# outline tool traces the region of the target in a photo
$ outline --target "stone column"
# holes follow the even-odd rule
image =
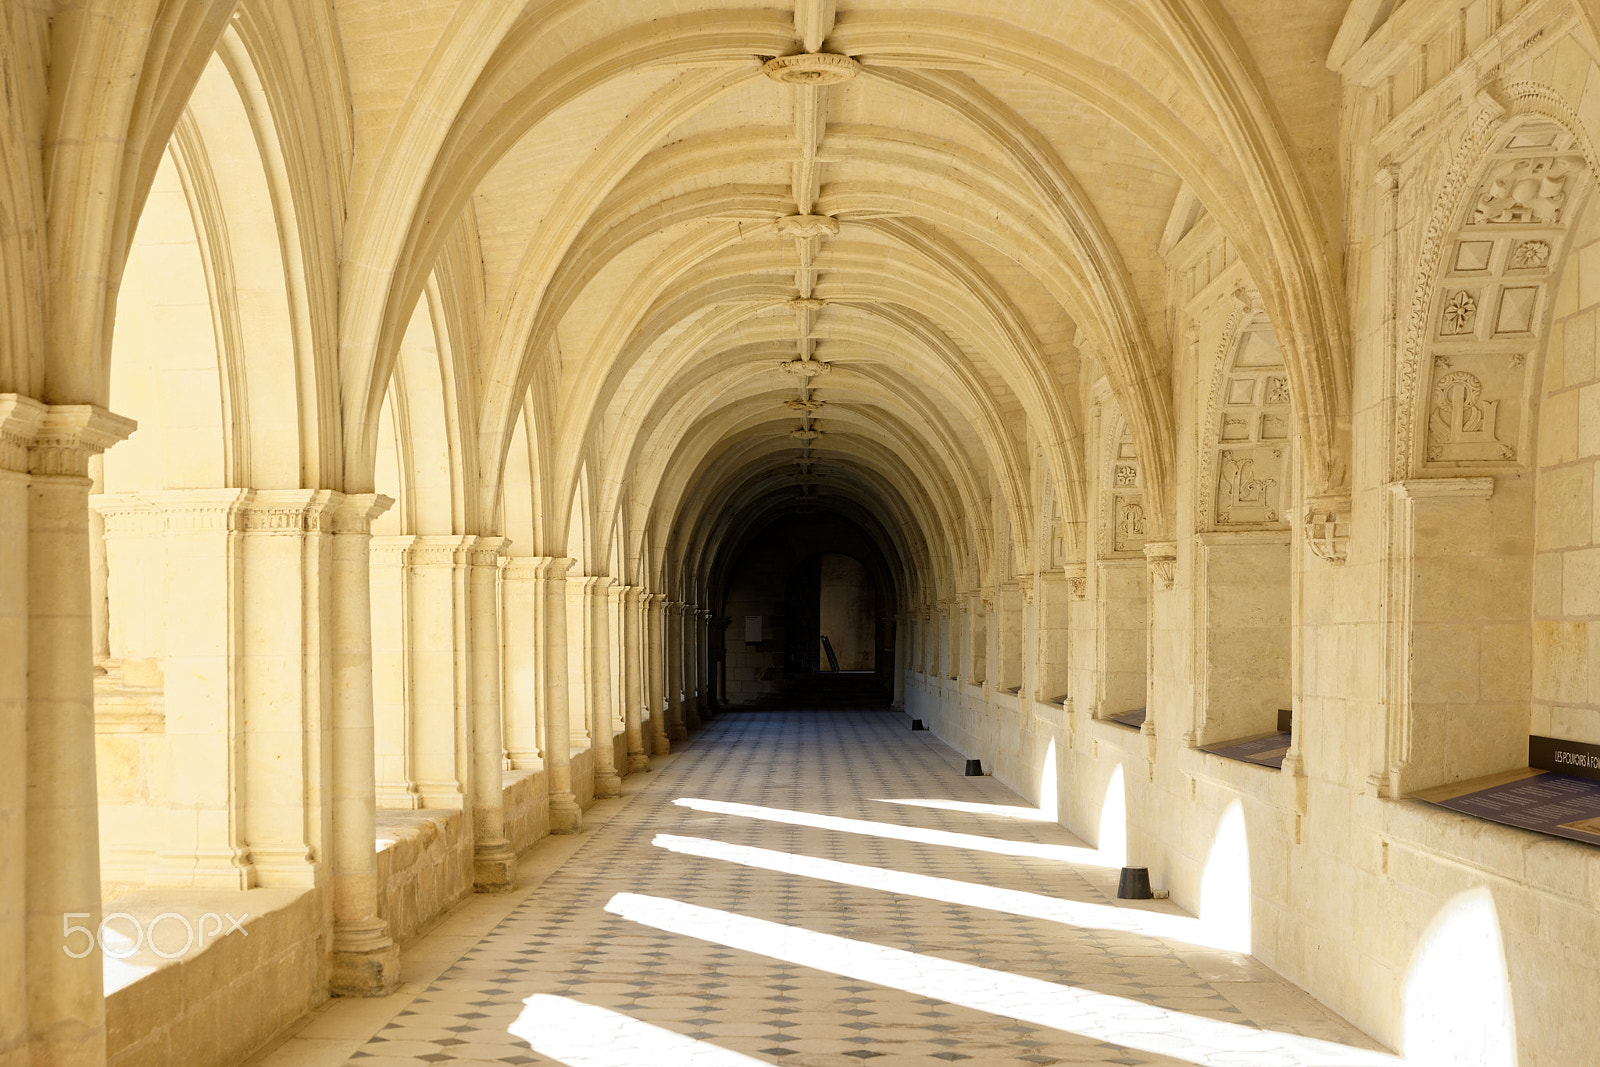
[[[587,579],[585,590],[585,606],[587,614],[586,653],[589,724],[594,760],[594,786],[596,799],[616,797],[621,794],[621,780],[616,767],[615,746],[615,694],[610,666],[612,655],[608,591],[613,582],[608,576]]]
[[[572,747],[579,750],[591,747],[591,709],[594,699],[591,681],[593,644],[591,632],[592,622],[589,599],[595,578],[584,575],[570,575],[567,579],[567,665],[570,742]]]
[[[905,711],[905,675],[907,670],[909,647],[911,638],[909,616],[904,613],[894,615],[894,662],[892,682],[892,710]]]
[[[0,484],[4,499],[0,528],[7,549],[0,564],[0,622],[8,639],[0,663],[0,808],[0,842],[7,846],[0,872],[0,945],[8,974],[0,983],[0,1035],[12,1038],[34,1064],[101,1063],[106,1059],[102,959],[94,950],[77,960],[63,952],[63,914],[76,914],[75,923],[95,930],[101,914],[93,698],[93,617],[90,600],[89,458],[131,434],[135,423],[92,405],[47,406],[12,393],[0,397]]]
[[[536,582],[540,588],[543,607],[541,632],[542,642],[540,661],[543,667],[543,709],[544,764],[548,782],[550,832],[554,834],[575,834],[582,830],[581,810],[574,794],[570,759],[571,747],[567,644],[568,600],[566,573],[573,561],[564,557],[544,557],[539,560]]]
[[[644,735],[644,712],[646,707],[645,650],[641,640],[643,617],[643,590],[636,586],[616,586],[612,592],[620,600],[620,613],[621,697],[627,743],[627,773],[632,774],[650,770],[648,749]]]
[[[701,642],[700,609],[692,604],[684,603],[681,608],[682,674],[683,699],[682,712],[685,729],[697,732],[702,725],[699,712],[701,706],[700,681]]]
[[[672,740],[686,740],[689,735],[684,716],[683,689],[683,615],[684,603],[677,601],[669,601],[664,604],[666,713],[668,737]]]
[[[474,843],[474,889],[479,892],[503,892],[514,888],[516,879],[516,856],[505,833],[504,790],[505,751],[501,715],[500,604],[499,585],[505,539],[497,536],[478,537],[470,552],[469,604],[470,608],[471,736],[470,800]]]
[[[329,978],[330,991],[341,995],[386,996],[399,985],[399,951],[377,909],[376,825],[369,543],[371,521],[393,503],[389,498],[370,494],[346,495],[333,514],[330,563],[332,588],[327,610],[331,616],[332,718],[332,837],[329,861],[333,924]]]
[[[644,643],[646,655],[645,694],[650,710],[649,718],[652,754],[658,756],[670,753],[670,731],[666,717],[665,646],[665,595],[658,593],[641,595]]]
[[[468,605],[469,556],[476,539],[473,535],[418,536],[410,548],[406,572],[407,604],[407,703],[413,744],[411,775],[424,808],[466,808],[470,767],[470,727],[471,683],[468,659],[470,616]]]
[[[501,590],[502,609],[503,729],[507,758],[513,768],[524,769],[542,766],[543,754],[539,711],[543,673],[540,657],[543,611],[539,574],[544,561],[533,557],[511,557],[502,571]]]
[[[408,627],[411,604],[409,576],[412,547],[418,538],[412,535],[373,536],[369,546],[373,644],[376,799],[379,808],[414,809],[422,807],[423,800],[412,774],[417,759],[410,711]]]

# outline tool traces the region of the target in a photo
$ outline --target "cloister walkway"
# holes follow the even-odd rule
[[[624,797],[595,805],[582,836],[544,841],[524,862],[517,893],[474,898],[406,952],[407,985],[389,999],[333,1001],[260,1062],[275,1067],[350,1063],[371,1067],[423,1063],[567,1064],[571,1067],[882,1065],[1215,1064],[1221,1065],[1376,1064],[1395,1062],[1351,1027],[1247,956],[1204,946],[1206,928],[1167,902],[1118,902],[1115,867],[991,778],[963,778],[959,755],[897,715],[883,712],[726,713],[654,771],[627,779]]]

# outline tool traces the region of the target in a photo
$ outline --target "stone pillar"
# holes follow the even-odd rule
[[[6,846],[0,868],[0,954],[7,973],[0,984],[0,1047],[23,1048],[21,1058],[35,1064],[103,1064],[106,1055],[102,960],[97,951],[76,960],[63,951],[63,915],[74,914],[76,924],[96,930],[101,915],[93,696],[93,617],[90,600],[89,458],[131,434],[135,423],[92,405],[47,406],[14,394],[0,395],[0,544],[0,636],[7,638],[0,662],[0,844]]]
[[[514,888],[516,879],[516,856],[505,833],[504,790],[505,749],[502,726],[501,703],[500,573],[506,541],[499,536],[479,537],[470,550],[469,603],[470,607],[471,737],[470,799],[474,845],[474,889],[479,892],[503,892]]]
[[[693,731],[700,730],[702,723],[699,712],[702,706],[702,695],[700,679],[703,641],[700,610],[696,605],[685,603],[681,609],[682,619],[681,625],[683,658],[683,718],[686,729]]]
[[[581,810],[574,794],[570,759],[571,747],[567,644],[568,600],[566,573],[573,560],[563,557],[544,557],[539,560],[536,583],[540,588],[543,607],[541,632],[542,642],[540,661],[543,667],[543,709],[544,764],[548,781],[550,833],[573,834],[582,830]]]
[[[476,539],[473,535],[417,536],[410,548],[406,579],[407,696],[412,762],[410,773],[424,808],[465,808],[470,772],[470,725],[471,683],[468,659],[470,616],[468,606],[469,556]]]
[[[423,807],[423,800],[412,774],[416,759],[410,705],[408,629],[411,601],[409,574],[412,548],[417,539],[412,535],[373,536],[369,545],[373,655],[376,799],[379,808],[412,809]]]
[[[570,742],[572,747],[579,750],[591,747],[591,707],[594,696],[591,682],[593,649],[592,620],[589,599],[595,578],[584,575],[570,575],[567,579],[567,669]]]
[[[383,996],[393,992],[399,985],[399,951],[377,909],[376,825],[369,545],[371,521],[393,503],[389,498],[368,494],[346,495],[333,514],[330,559],[331,595],[326,612],[331,615],[332,721],[332,837],[329,861],[333,924],[329,978],[330,991],[340,995]]]
[[[632,774],[650,770],[648,748],[644,734],[644,715],[647,705],[647,689],[644,645],[642,641],[644,600],[643,590],[636,586],[615,586],[611,592],[619,600],[620,620],[620,639],[618,647],[620,655],[621,697],[627,748],[627,773]]]
[[[909,616],[903,613],[894,616],[894,664],[892,682],[892,710],[905,711],[905,675],[907,670],[911,638]]]
[[[596,799],[616,797],[621,794],[621,781],[615,762],[615,694],[610,666],[613,653],[609,612],[609,589],[614,581],[608,577],[587,578],[584,600],[587,624],[585,656],[586,660],[590,736],[594,755],[594,789]]]
[[[715,705],[715,674],[712,666],[713,638],[712,628],[713,612],[702,608],[696,612],[697,654],[695,666],[699,694],[698,713],[703,721],[709,718]]]
[[[665,622],[665,595],[658,593],[641,595],[644,643],[646,652],[646,699],[651,712],[649,717],[652,754],[658,756],[670,753],[670,731],[666,714],[665,647],[666,643]]]
[[[664,604],[666,712],[668,738],[672,740],[686,740],[689,735],[684,717],[683,686],[684,643],[683,638],[683,602],[669,601]]]
[[[543,753],[539,711],[543,669],[540,662],[543,607],[538,579],[543,561],[534,557],[512,557],[506,563],[501,577],[503,686],[502,709],[504,742],[510,767],[520,769],[542,767]]]

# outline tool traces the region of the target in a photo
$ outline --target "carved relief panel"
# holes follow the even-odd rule
[[[1113,412],[1108,421],[1111,431],[1107,436],[1101,477],[1103,505],[1103,555],[1136,557],[1141,555],[1147,536],[1148,524],[1143,496],[1143,477],[1130,426],[1120,414]]]
[[[1423,325],[1419,373],[1410,381],[1412,422],[1404,431],[1400,451],[1420,470],[1516,466],[1530,459],[1528,405],[1534,364],[1547,314],[1552,266],[1557,263],[1585,166],[1570,134],[1551,123],[1541,121],[1516,127],[1489,156],[1454,231],[1444,239],[1432,290],[1431,313]]]
[[[1241,292],[1225,327],[1213,361],[1203,425],[1205,438],[1201,449],[1197,495],[1198,524],[1200,529],[1287,529],[1287,510],[1291,490],[1290,439],[1292,431],[1291,395],[1282,351],[1255,294]]]

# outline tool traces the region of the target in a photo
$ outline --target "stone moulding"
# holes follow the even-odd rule
[[[859,73],[860,65],[856,60],[848,56],[831,53],[802,53],[797,55],[775,57],[764,62],[762,68],[763,73],[772,80],[787,84],[810,85],[833,85],[852,79]]]

